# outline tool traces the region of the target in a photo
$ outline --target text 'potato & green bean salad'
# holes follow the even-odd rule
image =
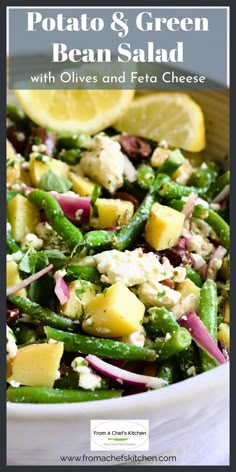
[[[186,94],[158,93],[137,98],[130,97],[127,109],[109,118],[107,125],[82,129],[78,124],[78,132],[49,126],[50,120],[44,123],[26,114],[23,102],[19,100],[23,110],[13,105],[7,105],[7,335],[7,401],[23,403],[62,403],[109,399],[166,387],[205,372],[229,360],[229,172],[217,162],[202,159],[194,151],[201,151],[205,145],[204,118],[200,109]],[[176,107],[162,105],[168,99],[176,102]]]

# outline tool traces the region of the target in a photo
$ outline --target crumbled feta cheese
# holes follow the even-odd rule
[[[16,183],[12,185],[11,188],[13,190],[17,192],[20,192],[22,188],[22,185],[18,183]]]
[[[205,208],[209,208],[209,203],[205,200],[200,197],[198,197],[196,203],[198,205],[200,205],[204,207]]]
[[[189,252],[193,251],[202,256],[202,257],[207,256],[212,253],[214,249],[214,245],[206,238],[205,238],[199,234],[197,234],[187,239],[186,247]]]
[[[192,366],[187,369],[187,374],[190,376],[195,376],[196,374],[196,367],[194,366]]]
[[[26,249],[31,245],[32,245],[34,249],[38,250],[42,248],[43,244],[43,240],[42,239],[37,237],[36,235],[32,233],[27,233],[29,234],[26,234],[21,243],[22,249]]]
[[[6,344],[7,360],[8,360],[15,357],[17,353],[17,349],[16,340],[12,330],[8,325],[6,328]]]
[[[79,386],[85,389],[94,390],[101,387],[101,381],[102,381],[101,377],[96,374],[93,373],[90,367],[88,367],[88,362],[82,357],[77,357],[72,361],[71,365],[74,371],[78,373],[79,375]]]
[[[21,168],[24,170],[27,170],[29,167],[29,163],[30,162],[26,161],[21,164]]]
[[[43,239],[47,239],[53,235],[54,231],[51,225],[50,226],[48,222],[39,222],[36,226],[36,228],[35,229],[38,236]]]
[[[10,380],[9,383],[12,387],[17,388],[20,386],[20,383],[15,381],[16,380]]]
[[[21,251],[20,250],[12,254],[7,254],[6,261],[7,259],[7,262],[13,261],[18,262],[22,259],[23,255]]]
[[[81,154],[80,164],[84,173],[100,184],[111,193],[115,192],[119,188],[123,186],[124,162],[124,157],[121,151],[120,144],[101,133],[93,137],[91,150],[85,151]]]
[[[195,294],[192,293],[190,294],[181,300],[181,302],[175,305],[172,309],[172,311],[174,315],[177,319],[189,311],[193,311],[192,310],[196,312],[198,311],[199,301],[199,297]]]
[[[145,331],[143,327],[141,326],[139,330],[130,334],[131,335],[121,337],[120,340],[120,341],[125,343],[130,344],[137,346],[143,347],[145,342]]]
[[[183,282],[185,280],[186,276],[186,269],[183,267],[179,266],[179,267],[174,268],[173,272],[173,276],[172,280],[175,282]]]
[[[41,144],[37,145],[33,145],[32,147],[32,151],[36,153],[42,153],[46,151],[47,151],[47,146],[44,144]]]
[[[181,296],[180,292],[169,288],[169,287],[160,283],[154,277],[152,281],[143,283],[138,286],[136,293],[140,300],[147,306],[163,306],[167,308],[170,308],[178,304]]]
[[[100,281],[112,284],[119,282],[123,282],[127,287],[137,285],[155,279],[157,282],[165,279],[171,278],[173,274],[173,267],[170,268],[163,265],[159,262],[159,258],[152,252],[144,253],[141,248],[134,249],[136,250],[122,252],[117,250],[105,251],[93,256],[93,258],[97,264],[97,268],[102,275]]]
[[[165,336],[165,341],[169,340],[170,338],[171,340],[171,334],[167,332]]]

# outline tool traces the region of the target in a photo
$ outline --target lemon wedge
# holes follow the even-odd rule
[[[129,107],[134,95],[134,90],[35,90],[25,90],[15,90],[15,94],[22,109],[35,123],[41,126],[50,128],[56,131],[74,133],[82,132],[94,134],[109,126],[123,115]]]
[[[168,145],[172,147],[178,147],[191,152],[197,152],[205,149],[205,128],[203,112],[197,103],[189,97],[186,93],[172,92],[158,92],[141,96],[132,101],[126,113],[112,125],[119,131],[157,141],[163,140],[167,141]]]

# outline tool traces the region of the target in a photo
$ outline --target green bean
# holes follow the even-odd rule
[[[186,272],[186,277],[192,281],[196,286],[201,287],[202,287],[203,281],[201,277],[191,266],[187,265],[185,266]]]
[[[222,245],[228,250],[230,245],[230,229],[228,223],[226,223],[222,217],[214,211],[210,209],[208,209],[208,215],[205,219],[206,222],[210,225],[217,235]]]
[[[190,333],[184,328],[180,328],[172,333],[170,337],[162,338],[156,338],[155,342],[150,346],[150,347],[156,351],[158,359],[161,361],[169,358],[181,351],[187,348],[191,343],[192,339]]]
[[[216,282],[208,279],[204,283],[201,289],[200,294],[200,301],[199,316],[206,328],[209,333],[216,343],[217,341],[217,320],[218,306],[217,287]]]
[[[137,181],[141,188],[146,189],[150,189],[155,179],[155,174],[154,170],[150,165],[146,164],[142,163],[144,164],[139,165],[137,169]]]
[[[204,165],[204,167],[200,167],[194,170],[191,175],[187,183],[188,187],[190,185],[200,188],[206,187],[204,188],[208,189],[210,185],[214,182],[218,175],[218,171],[216,167],[210,163]]]
[[[67,150],[63,149],[59,154],[59,159],[71,166],[78,164],[80,157],[81,149],[77,148],[78,149],[69,149]]]
[[[8,300],[14,305],[19,308],[21,313],[25,313],[44,324],[57,328],[62,329],[68,329],[75,330],[76,326],[71,319],[61,316],[55,313],[48,308],[41,307],[40,305],[24,297],[13,295],[8,297]]]
[[[86,390],[58,389],[42,387],[21,387],[15,388],[10,386],[7,391],[7,401],[11,402],[20,403],[41,403],[39,404],[48,403],[76,403],[81,402],[103,400],[107,399],[120,397],[122,394],[122,390],[100,390],[92,391]]]
[[[218,307],[217,286],[215,281],[207,279],[204,283],[201,289],[200,296],[199,317],[203,323],[208,332],[215,342],[217,343],[217,321]],[[210,355],[203,350],[200,350],[200,355],[202,366],[202,370],[206,371],[213,367],[217,365],[217,362],[209,356]]]
[[[85,234],[84,239],[81,245],[86,247],[88,251],[90,251],[94,252],[95,249],[107,249],[113,247],[111,246],[115,244],[116,239],[116,235],[114,231],[108,230],[94,230]]]
[[[95,283],[100,283],[101,273],[94,267],[78,265],[70,265],[66,267],[66,271],[68,275],[69,276],[73,276],[73,278],[81,278],[88,281]]]
[[[211,202],[230,184],[230,171],[227,171],[222,175],[214,182],[212,184],[208,190],[205,196],[206,199]]]
[[[63,331],[54,329],[45,325],[44,330],[48,339],[53,339],[64,342],[64,347],[65,351],[86,354],[93,354],[105,358],[121,360],[135,360],[139,361],[143,360],[150,361],[154,361],[156,357],[156,352],[152,349],[144,348],[129,344],[113,340],[78,334],[65,332]]]
[[[11,231],[7,231],[7,236],[6,241],[7,249],[10,254],[17,253],[15,252],[21,251],[20,247],[17,244],[13,239],[12,236]]]
[[[74,226],[65,216],[58,202],[50,195],[46,191],[36,189],[29,193],[28,198],[29,201],[34,204],[38,207],[44,209],[47,217],[54,230],[59,234],[68,246],[68,247],[72,249],[76,246],[83,241],[83,236],[79,229]]]
[[[148,310],[149,318],[149,323],[145,324],[145,329],[148,334],[156,335],[157,336],[159,331],[161,331],[163,335],[164,334],[168,333],[172,333],[177,330],[181,328],[180,327],[175,318],[173,314],[164,307],[153,307]]]
[[[138,238],[142,233],[145,227],[145,225],[152,207],[155,201],[155,194],[162,186],[165,182],[169,181],[169,177],[164,174],[159,174],[156,178],[150,190],[139,207],[130,221],[117,233],[116,237],[116,241],[113,245],[114,248],[120,250],[124,250],[126,249],[136,242]]]
[[[29,124],[29,119],[24,113],[21,109],[16,106],[11,104],[7,104],[7,118],[18,126],[22,128],[26,128]]]
[[[158,367],[156,376],[165,380],[170,384],[171,384],[175,383],[178,379],[179,375],[179,369],[177,361],[175,356],[171,357],[171,358],[164,361],[160,363]]]
[[[201,364],[199,356],[199,351],[196,345],[192,342],[190,346],[185,350],[177,354],[177,357],[182,378],[185,379],[192,377],[202,372]]]
[[[203,195],[205,192],[205,188],[201,188],[201,189],[194,187],[189,187],[182,185],[176,183],[172,181],[170,181],[163,185],[163,187],[159,190],[159,194],[163,197],[168,200],[181,198],[182,197],[188,196],[192,193],[198,194],[199,195]]]
[[[59,150],[64,149],[69,150],[76,149],[80,148],[79,149],[84,147],[86,142],[87,142],[91,139],[89,135],[84,133],[80,133],[82,134],[65,135],[67,134],[59,136],[57,143],[57,149]]]
[[[162,164],[159,168],[157,174],[161,173],[166,174],[171,177],[185,161],[184,157],[179,149],[175,149],[167,158]]]

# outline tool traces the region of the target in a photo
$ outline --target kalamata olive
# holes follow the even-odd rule
[[[6,319],[8,326],[12,326],[18,320],[19,316],[19,308],[12,306],[14,305],[8,304],[7,306]]]
[[[27,136],[25,131],[21,129],[14,125],[7,127],[7,138],[10,142],[16,151],[18,153],[23,155],[24,151],[27,139]]]
[[[141,139],[134,136],[130,136],[121,134],[119,141],[122,151],[131,159],[129,160],[137,161],[142,160],[149,157],[152,151],[150,145]]]
[[[181,237],[177,245],[169,249],[165,249],[165,250],[159,252],[159,255],[163,257],[167,257],[171,264],[175,267],[179,266],[181,263],[185,265],[187,264],[192,266],[193,265],[193,261],[190,253],[187,251],[186,246],[186,238],[182,237]]]
[[[127,192],[114,192],[116,193],[112,194],[112,198],[117,199],[128,201],[130,201],[134,206],[134,210],[136,211],[139,206],[139,203],[137,199],[132,195]]]
[[[57,136],[55,132],[43,127],[36,127],[30,135],[28,139],[24,153],[24,157],[28,158],[30,154],[34,149],[31,147],[36,146],[38,147],[38,152],[46,155],[52,157],[54,153],[56,141],[57,141]]]
[[[164,280],[161,282],[163,286],[164,285],[170,288],[170,289],[174,289],[175,288],[175,284],[173,280],[169,279],[165,279],[167,280]]]

